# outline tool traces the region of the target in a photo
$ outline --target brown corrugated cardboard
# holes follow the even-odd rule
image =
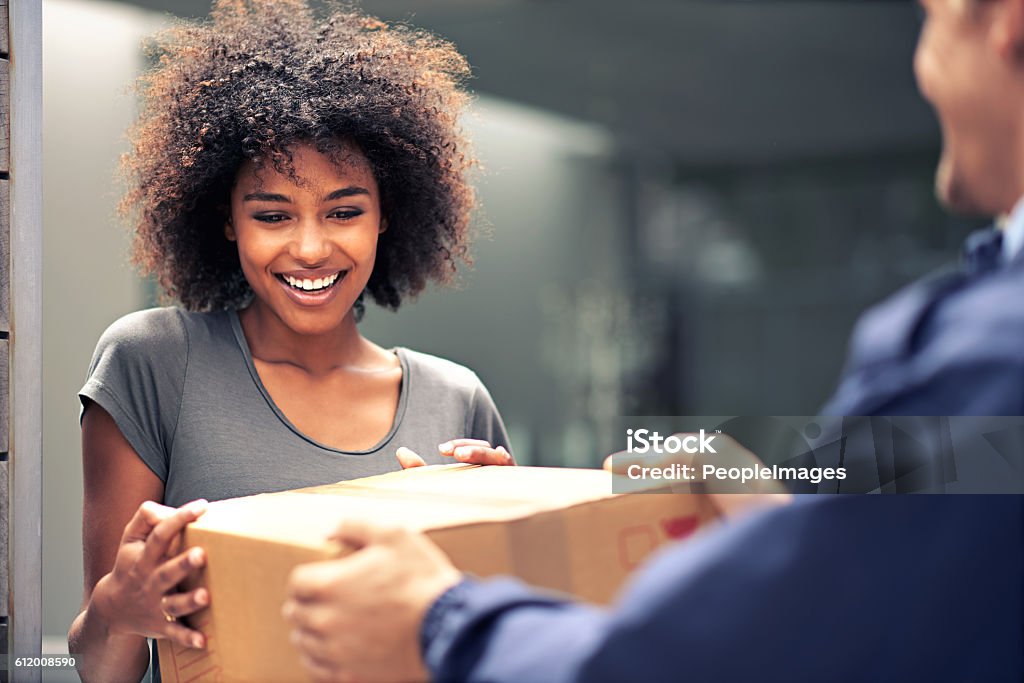
[[[211,607],[193,616],[191,623],[206,635],[208,647],[200,652],[159,641],[161,671],[165,683],[244,683],[306,681],[280,614],[288,574],[299,563],[337,557],[343,551],[326,538],[344,516],[355,516],[421,530],[431,537],[461,569],[479,575],[512,574],[534,584],[599,602],[609,601],[628,574],[662,543],[686,536],[714,516],[702,497],[695,495],[625,495],[612,493],[612,475],[599,470],[451,465],[416,469],[320,487],[216,502],[185,531],[185,546],[202,546],[209,560],[201,582],[211,590]]]

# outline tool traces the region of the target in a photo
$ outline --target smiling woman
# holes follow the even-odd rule
[[[179,25],[157,37],[158,65],[141,80],[142,110],[125,163],[130,185],[122,207],[134,227],[136,260],[180,306],[140,311],[115,322],[101,337],[81,393],[85,502],[84,517],[85,585],[83,608],[68,634],[83,680],[138,681],[147,667],[146,637],[170,638],[185,646],[205,647],[202,634],[177,621],[216,600],[204,587],[181,594],[175,588],[206,561],[201,548],[182,554],[174,541],[183,526],[203,513],[204,501],[321,484],[451,459],[488,464],[513,464],[502,421],[485,387],[470,369],[404,348],[384,349],[362,336],[358,327],[365,295],[393,310],[432,281],[449,282],[467,257],[473,193],[465,177],[474,160],[456,122],[469,96],[459,87],[469,68],[451,45],[409,28],[393,28],[349,9],[319,17],[300,0],[216,3],[210,22]]]

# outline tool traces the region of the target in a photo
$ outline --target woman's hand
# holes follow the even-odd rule
[[[164,506],[151,501],[142,503],[126,527],[117,553],[113,570],[98,581],[93,591],[89,609],[102,619],[112,635],[137,635],[156,638],[168,638],[186,647],[201,648],[205,646],[205,637],[199,632],[188,628],[177,620],[207,606],[211,600],[205,587],[182,593],[175,589],[188,576],[196,573],[205,565],[206,557],[202,549],[195,547],[179,554],[181,533],[187,524],[199,518],[206,510],[206,500],[197,500],[177,509]]]
[[[438,446],[440,456],[450,457],[459,462],[471,464],[488,465],[516,465],[512,455],[502,446],[492,447],[490,443],[484,440],[463,438],[452,440]],[[422,457],[406,447],[400,447],[396,452],[397,458],[404,469],[427,465]]]

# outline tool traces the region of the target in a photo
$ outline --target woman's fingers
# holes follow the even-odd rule
[[[452,456],[455,449],[461,446],[478,446],[490,448],[491,444],[485,440],[465,438],[451,440],[438,446],[440,455]]]
[[[159,593],[168,593],[190,574],[205,564],[205,552],[200,548],[190,548],[189,550],[165,562],[157,568],[152,577],[152,588]]]
[[[508,465],[515,464],[511,456],[504,447],[492,448],[489,446],[480,446],[465,445],[455,447],[452,454],[455,460],[466,463],[485,465]]]
[[[201,649],[206,647],[206,638],[201,632],[191,629],[179,622],[167,622],[163,629],[163,636],[185,647]]]
[[[402,468],[405,469],[416,467],[425,466],[426,464],[425,460],[411,449],[404,447],[399,447],[396,452],[396,456]]]
[[[451,457],[460,462],[464,463],[486,465],[515,465],[515,461],[505,447],[501,446],[494,448],[486,440],[468,439],[457,439],[438,445],[439,453],[443,456]],[[406,447],[400,447],[396,452],[396,456],[404,469],[426,465],[425,459]]]
[[[175,618],[180,618],[194,613],[208,606],[210,602],[209,591],[205,588],[200,587],[188,592],[168,594],[161,599],[161,608],[165,615],[169,615]]]
[[[137,541],[144,541],[160,522],[174,514],[174,508],[164,506],[153,501],[144,501],[139,507],[125,528],[122,537],[122,544]]]
[[[172,514],[156,524],[146,539],[145,546],[140,562],[144,567],[155,567],[167,556],[169,547],[176,536],[180,534],[186,525],[195,520],[205,512],[207,504],[206,500],[196,500],[178,509]]]

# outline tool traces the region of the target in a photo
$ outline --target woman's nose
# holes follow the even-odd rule
[[[301,222],[298,226],[291,244],[291,254],[297,260],[308,265],[314,265],[324,262],[331,254],[331,244],[324,228],[317,220],[307,220]]]

